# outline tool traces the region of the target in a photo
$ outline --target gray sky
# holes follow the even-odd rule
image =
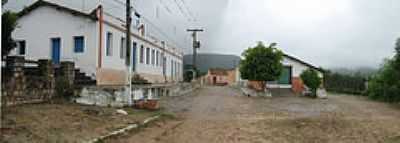
[[[156,7],[172,9],[171,16],[157,22],[164,23],[169,20],[169,26],[161,27],[167,34],[173,26],[178,28],[178,37],[175,41],[181,41],[185,51],[190,53],[190,36],[183,31],[189,27],[201,27],[207,30],[199,35],[203,43],[200,52],[230,54],[240,55],[243,50],[259,41],[263,41],[266,43],[277,42],[279,47],[286,53],[307,61],[317,66],[328,67],[377,67],[384,58],[393,56],[395,39],[400,36],[400,0],[394,0],[176,0],[186,4],[198,21],[194,22],[181,21],[186,17],[177,16],[178,11],[174,0],[139,0],[133,0],[151,20]],[[14,0],[23,3],[30,0]],[[160,6],[148,6],[154,3]],[[78,4],[82,2],[73,2]]]
[[[359,67],[363,66],[376,67],[381,63],[384,58],[393,56],[395,39],[400,36],[400,0],[222,0],[215,2],[217,0],[198,0],[196,10],[200,13],[201,17],[200,21],[206,25],[207,32],[203,34],[205,46],[204,45],[200,52],[213,52],[231,54],[239,54],[246,48],[253,45],[258,41],[271,42],[277,42],[282,50],[287,53],[305,60],[318,66],[329,67]]]

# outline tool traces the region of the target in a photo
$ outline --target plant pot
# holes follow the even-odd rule
[[[145,109],[152,110],[158,110],[159,108],[159,104],[158,100],[147,100],[147,101],[144,106],[145,106]]]

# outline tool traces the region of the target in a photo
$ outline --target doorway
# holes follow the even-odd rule
[[[59,38],[52,38],[51,41],[51,57],[53,64],[57,64],[57,66],[60,62],[61,48],[61,39]]]

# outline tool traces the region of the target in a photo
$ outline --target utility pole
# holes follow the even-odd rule
[[[131,39],[130,35],[131,31],[131,22],[132,20],[131,15],[131,11],[130,0],[126,0],[126,61],[127,65],[131,65],[132,60],[131,57],[131,48],[130,43]]]
[[[129,85],[129,89],[128,104],[131,105],[132,105],[132,81],[133,63],[133,56],[131,53],[131,51],[132,53],[130,44],[131,42],[131,35],[130,37],[131,31],[131,20],[132,22],[131,13],[131,7],[130,0],[126,0],[126,60],[126,64],[130,66],[128,66],[129,74],[128,78]]]
[[[166,45],[165,41],[161,41],[162,48],[161,59],[162,69],[163,67],[162,71],[164,79],[164,83],[165,83],[169,82],[167,81],[166,72],[166,57],[165,55]]]
[[[196,77],[196,73],[197,75],[196,71],[197,67],[196,65],[197,49],[200,48],[200,41],[197,40],[197,32],[202,32],[205,30],[201,29],[187,29],[187,32],[192,32],[193,42],[193,56],[192,60],[193,64],[192,62],[193,72],[193,81]]]

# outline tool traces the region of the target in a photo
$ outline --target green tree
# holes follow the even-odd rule
[[[283,53],[278,49],[274,47],[277,44],[272,44],[268,47],[265,46],[262,42],[258,42],[258,43],[255,47],[251,48],[251,47],[244,51],[242,55],[245,58],[241,61],[240,65],[240,69],[241,77],[244,79],[256,81],[261,81],[261,85],[262,83],[264,86],[266,81],[270,81],[277,80],[282,72],[283,66],[281,62],[283,59]]]
[[[17,25],[17,14],[14,13],[9,11],[7,11],[2,14],[2,58],[3,58],[8,55],[11,50],[16,47],[16,44],[11,35],[13,31]]]
[[[313,96],[316,96],[316,92],[321,83],[321,79],[318,75],[317,71],[316,71],[312,69],[308,69],[304,71],[303,71],[300,76],[304,84],[311,89]]]
[[[368,83],[368,88],[367,92],[368,96],[372,98],[373,99],[379,100],[387,102],[400,102],[400,48],[400,38],[399,38],[396,43],[395,47],[396,55],[391,59],[387,59],[376,75],[374,75]]]

